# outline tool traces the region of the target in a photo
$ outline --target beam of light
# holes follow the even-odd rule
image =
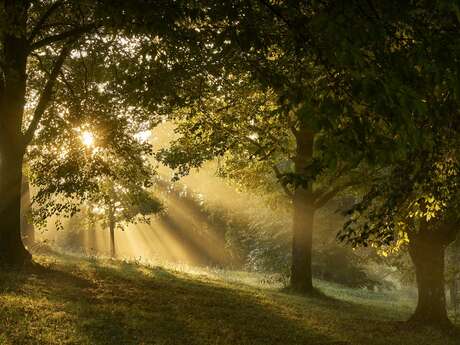
[[[192,208],[183,200],[172,196],[169,200],[169,205],[171,213],[174,217],[174,222],[180,232],[180,237],[188,252],[196,254],[203,260],[212,260],[213,262],[226,263],[225,243],[223,238],[219,238],[218,231],[208,220],[205,216]],[[199,231],[202,235],[198,235]]]
[[[204,205],[210,208],[215,207],[234,214],[245,214],[256,205],[262,209],[267,208],[265,201],[248,193],[235,190],[234,185],[216,176],[218,162],[209,162],[199,171],[194,171],[182,180],[181,185],[187,186],[187,192],[183,198],[179,197],[175,191],[170,193],[164,192],[166,201],[168,205],[168,216],[152,217],[151,224],[138,224],[127,226],[125,231],[116,231],[115,239],[118,259],[135,259],[140,258],[149,260],[194,265],[202,265],[211,262],[226,263],[225,240],[220,233],[224,230],[207,218],[207,214],[199,211]],[[102,229],[99,224],[94,231],[85,233],[80,244],[91,252],[93,250],[103,255],[109,255],[110,238],[108,229]],[[166,122],[157,130],[136,132],[135,139],[140,142],[149,141],[154,145],[155,149],[167,146],[169,141],[174,138],[173,126]],[[75,128],[76,137],[91,153],[99,149],[100,143],[98,132],[93,130],[87,124],[82,127]],[[158,173],[167,181],[171,172],[167,167],[160,166]],[[66,231],[58,233],[54,231],[46,236],[50,238],[55,237],[68,236]],[[96,206],[90,210],[96,214],[103,213],[103,209]],[[194,194],[196,200],[188,199],[187,194]]]
[[[162,244],[167,250],[170,257],[172,261],[180,263],[184,262],[194,264],[199,262],[192,251],[190,251],[186,243],[176,236],[178,235],[171,229],[170,224],[165,223],[163,220],[159,219],[155,224],[155,233]]]

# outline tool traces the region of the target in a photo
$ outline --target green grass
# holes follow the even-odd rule
[[[0,344],[121,344],[216,344],[301,344],[324,345],[328,344],[437,345],[460,344],[460,339],[444,335],[433,329],[412,330],[396,320],[406,319],[410,312],[410,301],[401,300],[391,294],[375,293],[346,289],[329,284],[319,283],[321,289],[329,298],[311,298],[284,293],[272,288],[261,288],[250,274],[239,272],[234,273],[214,270],[198,270],[188,274],[178,270],[105,260],[85,259],[63,255],[36,256],[38,266],[22,273],[0,272]]]

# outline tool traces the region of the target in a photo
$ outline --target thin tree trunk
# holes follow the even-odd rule
[[[109,222],[110,242],[110,253],[112,258],[116,258],[115,236],[115,224],[116,226],[115,219],[114,210],[111,204],[109,207],[108,213],[109,211],[108,218]]]
[[[88,232],[88,239],[87,243],[83,244],[87,247],[85,249],[90,251],[91,254],[97,254],[98,252],[97,240],[96,235],[96,225],[91,219],[87,230]]]
[[[416,309],[409,321],[414,323],[439,326],[445,327],[451,325],[446,308],[445,285],[444,273],[445,263],[445,251],[447,244],[444,238],[441,230],[433,229],[429,228],[425,223],[421,227],[417,233],[410,233],[409,252],[415,267],[416,277],[418,292],[418,301]]]
[[[115,231],[114,226],[111,226],[110,229],[110,247],[111,257],[114,258],[116,257],[115,240]]]
[[[293,204],[294,211],[293,220],[292,258],[290,284],[292,289],[297,292],[304,293],[309,293],[313,292],[312,274],[312,243],[314,216],[315,210],[313,203],[312,186],[309,182],[308,185],[302,184],[295,188]],[[303,177],[313,154],[314,133],[303,126],[296,134],[297,147],[296,151],[295,166],[296,174]]]
[[[110,226],[110,247],[111,257],[114,258],[116,257],[115,238],[115,231],[114,226]]]

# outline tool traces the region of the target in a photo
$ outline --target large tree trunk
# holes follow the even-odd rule
[[[312,276],[312,242],[314,215],[315,210],[314,208],[311,182],[306,185],[301,183],[295,190],[293,204],[294,209],[291,272],[290,284],[292,289],[297,292],[304,293],[310,293],[313,291]],[[296,152],[295,163],[296,175],[305,176],[305,171],[312,157],[313,151],[314,133],[303,126],[296,134],[297,147]]]
[[[297,292],[308,293],[313,292],[312,275],[312,238],[313,230],[314,210],[310,201],[310,193],[306,190],[302,188],[298,188],[295,193],[294,200],[294,213],[293,230],[292,253],[291,282],[291,288]]]
[[[457,282],[455,278],[453,278],[449,285],[450,300],[450,304],[452,308],[456,310],[457,309],[458,295],[457,286]]]
[[[451,323],[448,317],[446,307],[445,284],[444,274],[445,262],[445,250],[449,242],[449,238],[442,229],[433,229],[423,222],[418,232],[414,233],[410,233],[409,252],[415,267],[416,277],[418,292],[418,301],[416,309],[409,321],[420,324],[448,327]]]
[[[31,205],[30,190],[29,182],[27,177],[23,176],[22,182],[21,201],[21,231],[24,244],[30,249],[35,243],[35,231],[33,223],[30,220]]]
[[[22,266],[25,262],[30,261],[31,255],[26,251],[21,238],[21,190],[22,168],[22,157],[9,157],[2,154],[2,160],[0,166],[0,260],[0,264],[10,266]]]
[[[2,36],[3,58],[3,78],[0,78],[0,216],[0,264],[7,265],[20,266],[30,259],[30,255],[25,249],[21,239],[20,227],[21,223],[20,219],[22,166],[25,144],[21,129],[25,101],[26,79],[26,68],[28,49],[28,44],[26,36],[26,20],[29,3],[25,1],[7,1],[3,4],[6,22]]]

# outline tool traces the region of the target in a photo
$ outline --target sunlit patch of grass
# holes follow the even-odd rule
[[[353,290],[322,282],[316,282],[327,297],[313,298],[284,293],[275,287],[260,283],[262,276],[250,273],[219,270],[141,264],[137,261],[127,262],[93,258],[89,259],[56,254],[37,257],[38,266],[21,273],[0,272],[0,344],[187,344],[244,344],[307,344],[316,345],[349,344],[442,345],[459,344],[458,340],[429,329],[413,331],[393,321],[406,319],[411,307],[392,295]]]

